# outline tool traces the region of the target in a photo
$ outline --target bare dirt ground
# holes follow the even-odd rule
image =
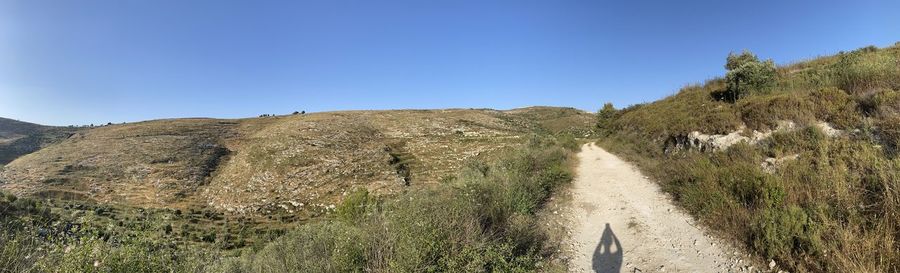
[[[573,185],[570,215],[573,225],[570,237],[571,254],[570,271],[575,272],[755,272],[763,268],[752,266],[747,257],[705,233],[690,216],[676,208],[668,196],[660,191],[658,186],[643,175],[631,165],[591,143],[583,146],[579,158],[576,178]]]

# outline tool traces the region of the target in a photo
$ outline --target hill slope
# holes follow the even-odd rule
[[[72,132],[78,130],[74,128],[51,127],[4,118],[0,118],[0,165],[6,164],[21,156],[35,151],[43,147],[62,140],[70,136]]]
[[[17,159],[6,166],[0,175],[1,189],[19,194],[75,199],[140,207],[179,208],[209,207],[216,210],[249,214],[284,212],[291,214],[308,215],[327,210],[352,188],[364,187],[375,193],[395,193],[409,186],[422,186],[437,182],[456,171],[466,159],[521,143],[520,139],[536,131],[586,133],[594,117],[579,110],[560,108],[529,108],[510,111],[453,109],[445,110],[353,111],[232,120],[198,119],[161,120],[110,126],[80,131],[63,141]],[[557,120],[551,128],[542,122]]]
[[[638,163],[684,206],[714,230],[745,244],[750,250],[795,272],[900,272],[900,190],[900,158],[898,154],[900,137],[900,45],[882,49],[870,47],[773,69],[771,77],[765,74],[766,63],[761,61],[739,68],[735,65],[726,77],[682,89],[679,93],[656,102],[616,110],[609,108],[601,112],[598,125],[606,138],[601,142],[605,147]],[[755,70],[741,70],[748,67],[759,68]]]

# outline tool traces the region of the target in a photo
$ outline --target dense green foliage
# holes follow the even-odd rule
[[[881,49],[872,47],[777,68],[777,73],[767,92],[751,92],[733,102],[721,95],[729,89],[729,79],[714,79],[701,86],[690,86],[675,95],[650,104],[629,107],[617,112],[611,124],[614,133],[600,141],[603,146],[636,162],[682,205],[714,230],[743,244],[762,257],[774,259],[792,272],[900,272],[900,161],[897,152],[900,132],[900,46]],[[795,128],[778,131],[755,144],[741,143],[722,150],[702,152],[690,148],[674,149],[669,140],[697,131],[707,134],[722,134],[740,130],[747,134],[752,130],[770,131],[786,120],[795,123]],[[759,61],[754,57],[728,57],[729,69]],[[826,122],[843,132],[831,137],[820,129],[817,122]]]
[[[732,102],[749,95],[753,92],[760,92],[772,87],[774,83],[776,74],[776,68],[772,60],[760,61],[758,57],[748,51],[745,51],[739,55],[731,53],[727,58],[725,67],[728,71],[726,75],[727,89],[729,98]]]
[[[349,193],[331,215],[315,222],[305,224],[259,247],[230,249],[227,238],[234,232],[201,234],[198,239],[210,238],[204,243],[176,240],[174,233],[191,231],[180,224],[174,228],[170,220],[180,218],[193,219],[194,212],[154,213],[141,210],[134,222],[109,222],[98,215],[119,215],[102,206],[73,210],[51,209],[45,202],[0,194],[0,272],[364,272],[514,272],[551,271],[559,269],[546,262],[555,251],[534,215],[555,189],[571,180],[568,164],[571,152],[579,147],[572,137],[534,136],[525,147],[510,150],[493,160],[469,162],[457,175],[432,188],[413,190],[395,196],[377,197],[362,189]],[[62,212],[80,215],[91,219],[74,222]]]
[[[610,134],[617,111],[612,103],[605,103],[603,107],[598,111],[597,116],[597,121],[596,125],[599,134],[605,136]]]

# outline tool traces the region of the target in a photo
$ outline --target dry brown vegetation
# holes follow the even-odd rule
[[[572,133],[589,133],[593,116],[573,109],[532,108],[509,112],[489,110],[377,111],[341,112],[241,120],[181,119],[112,126],[84,131],[60,143],[14,161],[3,175],[37,179],[2,185],[24,197],[0,193],[0,272],[488,272],[557,272],[565,269],[554,257],[558,251],[535,214],[554,191],[572,178],[567,166],[572,152],[579,146]],[[222,191],[226,179],[254,179],[258,174],[273,175],[276,179],[225,185],[248,188],[237,193]],[[210,200],[242,204],[268,201],[254,210],[228,212],[227,207],[209,206]],[[335,206],[291,204],[308,196],[333,201]],[[42,167],[50,174],[42,177],[22,166]],[[570,122],[551,129],[541,125],[542,121]],[[294,192],[285,190],[297,186],[304,190]],[[240,200],[213,199],[223,196]]]
[[[563,108],[538,107],[505,111],[466,109],[333,112],[234,120],[196,119],[161,120],[101,127],[77,132],[60,143],[21,157],[7,165],[0,174],[1,189],[21,195],[74,199],[139,207],[184,209],[204,207],[233,214],[266,215],[285,213],[303,219],[327,212],[352,188],[363,187],[377,194],[397,193],[407,187],[433,184],[454,173],[466,159],[522,143],[521,138],[538,131],[582,133],[592,121],[591,116],[579,110]]]

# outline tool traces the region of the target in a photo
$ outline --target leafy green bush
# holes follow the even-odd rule
[[[732,53],[727,57],[726,68],[728,71],[726,75],[727,89],[729,92],[731,101],[736,101],[753,93],[763,91],[774,86],[776,82],[776,70],[774,62],[771,60],[761,61],[753,54],[745,50],[742,54],[738,55]]]
[[[612,103],[605,103],[602,109],[598,111],[597,116],[597,121],[596,126],[601,136],[605,136],[610,134],[615,129],[613,128],[615,117],[618,111],[615,108]]]
[[[735,54],[734,52],[730,52],[726,59],[725,69],[729,71],[735,70],[747,64],[752,63],[756,63],[760,62],[759,58],[754,54],[748,50],[744,50],[739,54]]]

